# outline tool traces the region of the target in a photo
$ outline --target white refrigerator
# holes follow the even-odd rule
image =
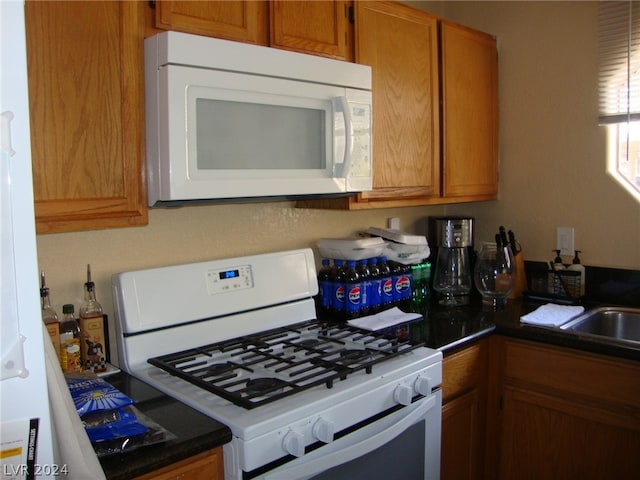
[[[20,0],[0,0],[1,95],[0,102],[1,177],[0,200],[1,215],[0,288],[0,357],[0,434],[1,448],[0,463],[2,479],[25,478],[54,478],[56,466],[53,449],[50,405],[47,384],[43,343],[44,338],[40,308],[31,161],[24,14],[24,2]]]

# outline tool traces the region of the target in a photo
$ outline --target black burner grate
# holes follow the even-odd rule
[[[148,359],[149,363],[247,409],[256,407],[322,384],[331,389],[334,382],[346,379],[350,374],[362,370],[371,374],[374,365],[424,345],[420,342],[399,339],[341,324],[322,322],[315,320],[221,342]]]

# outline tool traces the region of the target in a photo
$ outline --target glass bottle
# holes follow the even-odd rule
[[[60,324],[57,313],[50,303],[50,296],[49,289],[46,285],[45,278],[45,273],[41,271],[41,290],[40,288],[42,318],[53,345],[58,361],[60,361]]]
[[[87,281],[84,285],[84,300],[79,309],[81,337],[82,337],[82,354],[84,370],[96,372],[102,372],[106,371],[106,361],[104,347],[105,343],[103,310],[95,295],[95,285],[91,278],[91,271],[89,263],[87,266]]]
[[[82,363],[80,341],[80,329],[75,316],[74,306],[71,304],[65,304],[63,307],[63,317],[60,326],[60,338],[61,360],[61,365],[64,372],[82,372]]]

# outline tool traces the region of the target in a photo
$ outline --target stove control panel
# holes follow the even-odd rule
[[[213,295],[233,291],[244,289],[249,289],[253,287],[253,279],[251,265],[243,265],[229,268],[209,270],[206,273],[207,288],[209,295]]]

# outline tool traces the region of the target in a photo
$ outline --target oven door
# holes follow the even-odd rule
[[[408,406],[371,421],[362,427],[326,445],[265,473],[252,474],[244,472],[243,479],[258,478],[268,480],[312,479],[317,480],[350,480],[378,478],[398,478],[439,480],[440,472],[441,404],[441,390],[437,390],[434,394],[420,399]]]

